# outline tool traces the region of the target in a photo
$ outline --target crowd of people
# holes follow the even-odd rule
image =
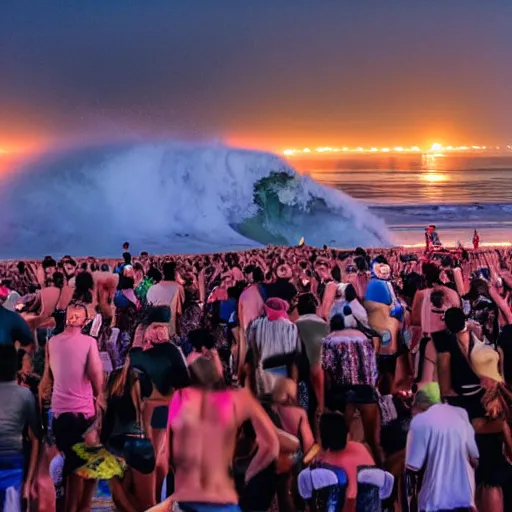
[[[79,512],[91,510],[101,489],[118,511],[347,511],[500,512],[512,508],[506,485],[512,481],[511,391],[512,379],[512,259],[508,250],[448,251],[434,245],[426,252],[408,252],[404,249],[343,251],[308,247],[270,247],[246,252],[187,256],[132,256],[126,243],[121,260],[65,257],[58,261],[49,256],[41,262],[0,262],[0,510],[15,512],[25,510]]]

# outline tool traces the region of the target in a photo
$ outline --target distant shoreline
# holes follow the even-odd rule
[[[207,256],[223,255],[231,253],[244,253],[257,251],[258,252],[265,251],[269,247],[259,247],[256,248],[221,251],[206,253],[176,253],[150,254],[150,257],[155,257],[160,259],[173,258],[191,258],[209,255]],[[420,246],[408,246],[404,245],[387,248],[362,248],[370,255],[380,254],[387,255],[396,254],[397,250],[407,254],[414,254],[418,255],[425,254],[425,245]],[[503,250],[512,249],[512,244],[506,246],[497,244],[493,245],[480,244],[480,249],[476,250],[471,246],[463,249],[473,254],[482,254],[498,250]],[[71,255],[73,259],[79,263],[85,261],[90,257],[101,263],[107,263],[111,266],[117,265],[122,258],[120,253],[119,257],[85,256],[75,256]],[[0,264],[16,263],[22,261],[28,264],[36,264],[40,263],[42,259],[0,259]],[[347,253],[347,257],[355,253],[356,249],[348,249],[330,247],[326,250],[334,250],[338,252]],[[447,245],[434,252],[458,252],[458,249],[454,246]],[[285,249],[299,249],[299,246],[286,246],[271,246],[272,248]],[[321,248],[314,248],[321,252],[325,251]],[[138,260],[138,256],[132,255],[134,260]],[[313,248],[310,246],[305,246],[309,249]]]

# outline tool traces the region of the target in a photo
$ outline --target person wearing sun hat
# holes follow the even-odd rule
[[[270,298],[265,302],[264,307],[266,315],[269,321],[284,320],[289,320],[287,312],[289,305],[285,300],[275,297]]]

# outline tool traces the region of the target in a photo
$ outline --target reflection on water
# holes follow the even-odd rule
[[[448,175],[440,173],[436,171],[428,170],[425,174],[421,174],[420,176],[420,180],[428,183],[429,184],[435,184],[441,182],[447,181],[449,179]]]
[[[315,180],[339,188],[353,196],[371,204],[455,204],[480,203],[512,203],[512,157],[420,155],[408,155],[403,157],[394,155],[388,157],[380,155],[376,156],[301,160],[292,162],[300,171],[309,173]]]

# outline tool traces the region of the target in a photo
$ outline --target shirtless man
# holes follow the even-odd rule
[[[237,494],[231,472],[237,434],[240,427],[246,420],[250,420],[256,433],[258,449],[247,470],[245,479],[246,483],[275,460],[279,452],[279,443],[275,428],[261,406],[247,389],[225,389],[222,385],[214,362],[206,357],[200,357],[191,366],[192,387],[177,392],[173,397],[169,408],[170,463],[174,471],[175,486],[176,492],[167,500],[153,508],[153,512],[161,511],[206,512],[234,512],[239,511]]]

